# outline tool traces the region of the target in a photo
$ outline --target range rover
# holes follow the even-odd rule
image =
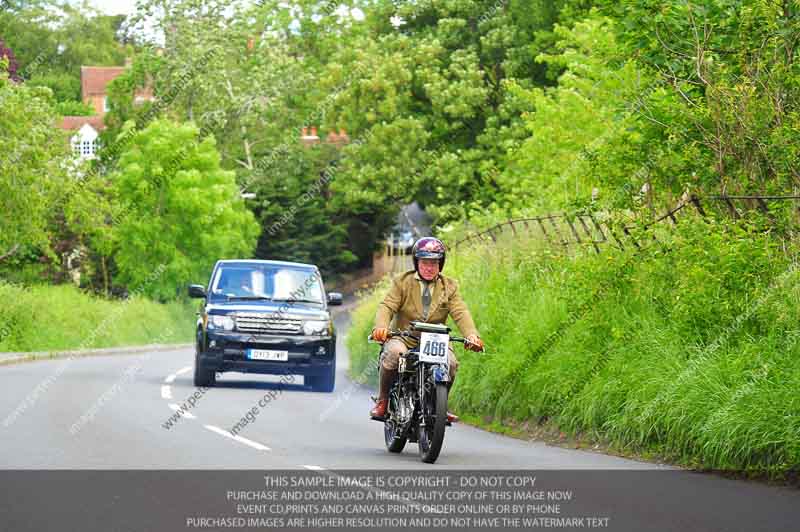
[[[335,384],[336,364],[336,334],[328,306],[341,305],[342,297],[338,292],[326,293],[319,269],[314,265],[290,262],[258,260],[221,260],[216,263],[207,286],[191,285],[188,290],[190,296],[204,300],[197,319],[194,386],[214,386],[218,373],[231,372],[289,375],[303,375],[305,380],[315,391],[332,392]]]

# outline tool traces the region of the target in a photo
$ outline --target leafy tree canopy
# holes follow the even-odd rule
[[[161,299],[171,299],[190,280],[203,278],[208,275],[215,261],[222,258],[250,256],[259,233],[258,225],[240,197],[234,172],[222,170],[214,136],[199,138],[199,129],[193,124],[178,124],[165,120],[157,120],[135,135],[120,159],[119,170],[111,176],[115,195],[121,207],[120,218],[115,225],[116,261],[119,271],[119,281],[132,288],[141,287],[143,292]]]
[[[0,107],[3,111],[0,115],[0,136],[3,140],[3,147],[0,153],[0,211],[4,212],[0,219],[0,255],[4,258],[10,252],[38,250],[47,252],[49,248],[49,222],[52,217],[61,184],[66,178],[66,166],[67,146],[61,131],[55,128],[57,116],[50,103],[51,93],[45,88],[31,87],[11,80],[7,72],[7,59],[0,59]]]
[[[18,75],[32,84],[50,87],[58,100],[80,100],[80,67],[85,65],[100,66],[118,66],[124,64],[125,56],[131,53],[131,48],[126,49],[116,37],[124,17],[103,15],[84,0],[80,3],[55,0],[30,0],[23,2],[8,1],[8,8],[0,12],[0,35],[15,52],[19,65]]]

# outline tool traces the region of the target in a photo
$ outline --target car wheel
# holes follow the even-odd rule
[[[194,385],[200,387],[211,387],[215,385],[216,381],[216,371],[207,369],[204,364],[202,364],[199,353],[199,348],[196,352],[194,371]]]

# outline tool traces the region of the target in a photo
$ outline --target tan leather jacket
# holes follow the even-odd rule
[[[423,320],[423,309],[421,285],[415,271],[409,271],[400,275],[395,278],[389,291],[380,305],[376,315],[375,328],[389,328],[394,317],[394,328],[398,330],[405,330],[409,328],[411,321],[425,321],[429,323],[444,324],[451,315],[463,336],[479,335],[470,313],[459,292],[457,280],[440,275],[435,279],[434,284],[428,319]]]

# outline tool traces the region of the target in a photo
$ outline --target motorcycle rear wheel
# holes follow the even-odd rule
[[[419,449],[421,460],[426,463],[434,463],[437,459],[439,455],[443,444],[447,415],[447,409],[448,391],[447,387],[443,382],[436,385],[435,392],[426,396],[425,404],[421,405],[425,422],[425,427],[419,427]]]

